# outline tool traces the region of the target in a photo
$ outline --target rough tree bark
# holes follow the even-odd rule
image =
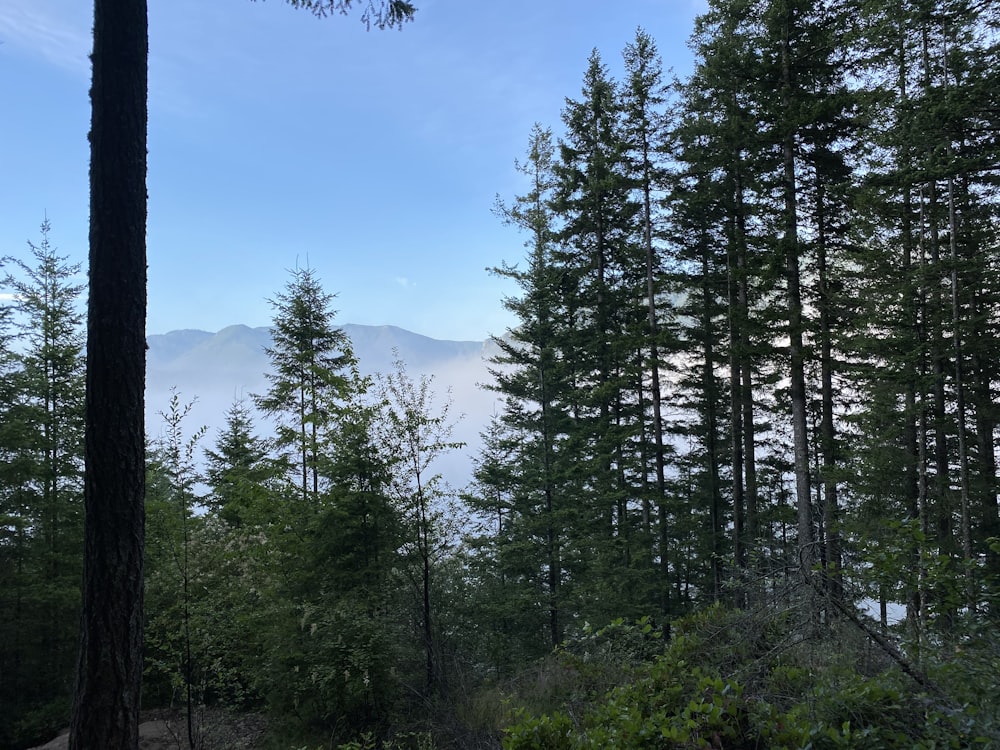
[[[145,467],[144,420],[146,277],[147,4],[145,0],[95,0],[91,134],[90,274],[87,353],[85,463],[85,549],[81,643],[69,747],[73,750],[108,750],[137,747],[139,698],[141,686]]]

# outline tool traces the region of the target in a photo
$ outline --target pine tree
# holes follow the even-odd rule
[[[563,560],[572,510],[569,500],[574,495],[570,453],[565,449],[566,434],[573,422],[575,397],[572,391],[571,366],[565,351],[565,337],[571,332],[572,310],[566,306],[565,294],[570,288],[570,276],[554,262],[556,222],[551,205],[555,186],[553,133],[536,124],[530,134],[526,161],[517,168],[529,180],[530,190],[511,206],[498,203],[498,213],[505,221],[528,233],[526,268],[504,265],[493,272],[516,281],[522,296],[504,299],[504,306],[518,317],[518,324],[504,337],[494,339],[501,352],[493,361],[494,389],[504,397],[503,424],[517,440],[517,450],[510,458],[514,471],[508,534],[518,550],[518,574],[537,587],[538,608],[545,613],[549,647],[561,644],[567,618]]]
[[[281,561],[280,582],[272,605],[278,616],[266,639],[270,642],[269,680],[278,680],[278,686],[268,690],[271,709],[277,716],[296,712],[302,725],[325,735],[346,738],[385,725],[401,697],[402,687],[418,679],[411,670],[407,598],[411,592],[400,573],[413,571],[403,551],[410,540],[410,504],[403,505],[394,489],[394,469],[400,462],[399,444],[385,442],[383,431],[384,403],[367,393],[369,382],[352,369],[348,398],[330,416],[329,429],[323,432],[318,469],[323,483],[317,506],[308,514],[292,516],[292,528],[265,527],[263,534],[273,539]]]
[[[796,469],[796,492],[800,534],[805,534],[806,514],[814,547],[802,561],[823,566],[830,594],[840,596],[839,472],[842,468],[835,417],[837,394],[834,389],[835,370],[844,356],[838,344],[843,295],[839,292],[847,253],[852,247],[852,173],[846,162],[856,142],[854,125],[857,103],[846,82],[851,61],[842,43],[847,34],[850,11],[843,3],[774,3],[765,17],[764,55],[778,61],[770,79],[780,81],[783,111],[773,113],[776,131],[781,134],[782,237],[780,243],[785,261],[785,288],[788,304],[790,387]],[[803,492],[817,486],[815,501],[802,502]]]
[[[595,588],[581,593],[594,607],[591,617],[610,620],[619,605],[643,612],[648,595],[638,589],[642,567],[648,564],[636,544],[637,518],[630,507],[645,479],[641,444],[640,395],[644,389],[641,367],[648,307],[643,301],[647,288],[639,209],[628,173],[617,89],[596,50],[590,57],[579,100],[568,100],[562,114],[566,130],[559,146],[559,158],[554,167],[556,181],[552,206],[561,222],[554,258],[569,283],[569,324],[562,344],[564,360],[572,367],[571,375],[574,422],[567,439],[581,473],[581,492],[577,494],[577,522],[573,529],[573,575],[578,581],[590,581]],[[658,557],[662,572],[667,570],[669,552],[660,548]]]
[[[13,370],[7,374],[8,407],[5,422],[9,496],[21,507],[13,512],[22,556],[17,566],[26,588],[14,608],[15,618],[30,616],[33,620],[15,620],[14,625],[23,634],[17,647],[24,657],[14,683],[24,678],[15,701],[20,713],[31,718],[22,723],[27,727],[38,721],[34,731],[46,729],[44,722],[64,722],[69,695],[68,686],[76,651],[76,624],[79,614],[79,584],[82,549],[82,483],[84,371],[82,325],[79,297],[83,287],[75,281],[80,269],[58,253],[49,241],[50,223],[41,224],[41,243],[29,243],[31,261],[5,257],[4,261],[11,269],[1,282],[15,300],[8,310],[17,352],[11,352]]]
[[[206,499],[207,507],[228,523],[238,526],[244,523],[260,523],[266,515],[269,503],[277,492],[277,480],[285,471],[281,463],[273,458],[270,440],[257,435],[249,403],[244,398],[237,398],[225,414],[225,425],[217,436],[214,449],[206,449],[206,481],[211,491]]]
[[[296,269],[283,292],[270,302],[275,312],[272,329],[273,345],[265,349],[272,368],[267,375],[270,385],[266,393],[254,397],[258,408],[276,420],[276,447],[290,451],[289,462],[297,475],[299,492],[303,502],[318,503],[321,487],[320,478],[321,446],[337,405],[347,397],[350,383],[343,373],[355,363],[350,343],[345,333],[333,324],[335,313],[330,306],[334,296],[324,291],[315,273],[310,269]]]
[[[21,396],[16,377],[19,373],[16,355],[12,348],[11,309],[7,305],[0,307],[0,671],[5,677],[0,683],[0,703],[11,708],[0,719],[0,744],[13,747],[31,741],[15,723],[16,718],[27,714],[27,704],[36,697],[30,682],[31,658],[28,654],[26,621],[30,614],[26,601],[37,579],[33,572],[29,557],[31,542],[31,504],[23,489],[29,476],[30,461],[24,460],[24,439],[26,422],[19,417]]]
[[[750,82],[760,78],[761,61],[753,24],[755,6],[748,2],[718,2],[696,20],[694,39],[697,52],[697,69],[684,87],[684,112],[679,126],[684,180],[692,183],[678,197],[675,222],[684,245],[701,242],[702,268],[711,258],[708,242],[724,251],[725,288],[725,354],[728,366],[728,450],[731,488],[732,548],[735,571],[742,574],[762,561],[759,487],[757,467],[760,438],[758,421],[765,408],[758,392],[770,376],[765,370],[773,351],[774,316],[764,311],[774,303],[774,277],[768,265],[760,195],[768,190],[762,180],[775,167],[774,157],[762,148],[758,109]],[[688,295],[705,298],[705,289],[700,289],[697,269],[688,281],[695,285]],[[743,589],[737,591],[737,603],[743,602]],[[700,331],[699,336],[713,335],[708,331]],[[692,194],[705,200],[691,201]]]
[[[553,625],[558,629],[564,614],[556,597],[548,595],[547,590],[552,584],[545,567],[545,562],[558,556],[548,554],[549,527],[555,522],[552,509],[537,502],[544,494],[531,488],[532,472],[536,469],[537,437],[508,425],[506,420],[514,415],[510,409],[493,415],[483,434],[480,455],[474,459],[473,482],[461,498],[473,515],[473,530],[465,539],[464,559],[471,574],[472,585],[461,606],[476,634],[465,647],[499,677],[509,676],[524,663],[548,653],[559,641],[553,642]]]
[[[979,489],[996,486],[995,456],[990,444],[994,431],[987,361],[991,361],[988,311],[997,299],[990,269],[995,262],[994,204],[985,185],[993,181],[984,169],[996,147],[985,137],[996,117],[986,91],[997,74],[989,61],[997,53],[988,41],[989,18],[968,4],[912,3],[888,10],[865,5],[865,70],[879,83],[873,103],[872,168],[868,182],[869,220],[884,239],[862,261],[870,269],[899,266],[899,282],[881,285],[893,315],[878,317],[876,326],[891,345],[871,354],[871,362],[895,374],[901,424],[897,430],[905,447],[905,460],[892,468],[904,475],[905,511],[920,533],[910,552],[918,578],[907,585],[911,624],[925,628],[934,608],[946,630],[956,609],[933,591],[925,561],[932,550],[950,561],[950,576],[965,577],[966,603],[975,585],[969,577],[976,554],[973,528],[996,527],[996,491]]]
[[[626,79],[619,92],[624,138],[629,174],[639,198],[642,243],[645,259],[645,287],[647,328],[643,333],[647,355],[642,369],[649,372],[650,427],[652,459],[659,532],[658,550],[649,549],[649,560],[659,556],[665,579],[669,535],[666,491],[667,455],[662,404],[663,382],[661,375],[666,368],[666,357],[678,347],[670,341],[670,305],[664,286],[666,255],[664,244],[665,224],[662,207],[668,186],[668,174],[664,164],[670,146],[666,111],[668,94],[663,77],[662,64],[655,42],[645,31],[638,29],[634,41],[624,49]],[[643,530],[648,536],[650,527],[649,499],[643,498]],[[665,587],[661,592],[660,608],[666,610]],[[645,399],[640,388],[640,403]]]
[[[733,570],[727,570],[725,544],[729,519],[737,521],[732,535],[739,543],[734,546],[734,557],[742,555],[744,512],[741,492],[738,513],[730,511],[725,500],[723,484],[729,451],[724,427],[730,406],[726,401],[726,385],[716,373],[727,365],[727,348],[734,346],[725,327],[728,299],[726,243],[722,195],[703,161],[706,156],[699,146],[694,123],[680,122],[677,128],[677,158],[681,165],[670,197],[672,233],[676,240],[678,265],[673,274],[684,297],[678,309],[681,341],[691,363],[680,367],[677,406],[682,406],[692,415],[675,426],[692,446],[688,458],[697,488],[693,510],[709,509],[709,542],[698,557],[707,560],[711,575],[709,587],[713,598],[721,599],[723,582]]]

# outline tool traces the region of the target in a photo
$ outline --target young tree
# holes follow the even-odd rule
[[[207,508],[232,526],[259,522],[268,502],[276,492],[278,479],[286,473],[282,462],[273,458],[271,440],[257,435],[249,403],[242,397],[235,400],[226,413],[224,426],[217,436],[214,449],[205,449],[205,457],[207,462],[205,479],[211,491],[205,499]]]
[[[510,676],[524,663],[551,651],[561,640],[560,634],[552,632],[553,625],[559,629],[563,613],[555,597],[547,595],[545,561],[558,560],[556,555],[548,555],[548,539],[556,535],[550,531],[555,522],[553,508],[538,501],[545,495],[531,485],[539,437],[506,423],[514,411],[509,408],[493,415],[487,428],[481,433],[482,449],[474,460],[473,483],[463,494],[463,500],[471,511],[473,529],[464,540],[465,579],[470,583],[459,607],[474,625],[467,628],[470,637],[466,649],[500,677]],[[557,580],[562,574],[557,565]]]
[[[398,577],[407,564],[400,551],[407,545],[408,507],[401,506],[393,489],[393,472],[401,457],[378,438],[384,404],[366,395],[370,383],[354,370],[352,395],[339,411],[323,445],[321,470],[327,482],[320,511],[303,531],[304,543],[300,545],[301,582],[294,594],[311,628],[298,628],[293,638],[300,652],[301,678],[296,674],[289,677],[301,694],[317,693],[315,723],[326,726],[344,738],[385,725],[399,701],[407,675],[403,666],[408,652],[406,633],[407,610],[397,605],[409,593]],[[316,680],[314,675],[330,672],[337,678]],[[336,714],[331,717],[330,706],[336,706]]]
[[[460,448],[463,444],[450,440],[455,423],[450,416],[451,396],[437,404],[430,376],[423,375],[416,382],[409,376],[403,362],[397,358],[394,371],[377,378],[378,400],[387,407],[379,438],[387,455],[396,457],[392,473],[391,490],[402,514],[408,538],[403,543],[416,572],[410,575],[420,595],[419,620],[424,650],[425,690],[429,696],[439,689],[442,676],[435,639],[432,582],[433,569],[448,539],[447,528],[442,505],[451,495],[440,473],[434,470],[434,464],[449,451]]]
[[[147,552],[147,559],[153,563],[147,573],[147,588],[150,599],[156,602],[154,610],[157,614],[148,618],[149,626],[170,631],[171,620],[162,616],[177,611],[176,632],[163,632],[163,642],[156,643],[167,663],[176,665],[177,686],[182,692],[186,713],[188,747],[192,750],[196,747],[196,728],[194,719],[195,685],[192,637],[192,580],[194,573],[191,558],[195,506],[198,502],[194,489],[201,479],[195,463],[196,447],[208,428],[201,427],[188,437],[184,436],[184,421],[195,402],[182,403],[179,394],[173,389],[167,410],[160,412],[165,432],[155,444],[151,464],[157,470],[159,482],[148,508],[155,548]]]

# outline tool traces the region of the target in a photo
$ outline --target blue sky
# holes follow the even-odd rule
[[[525,189],[514,167],[535,121],[559,131],[564,98],[578,96],[589,53],[596,46],[614,76],[621,72],[621,51],[641,26],[655,38],[666,66],[685,76],[692,62],[686,43],[702,0],[415,0],[420,12],[402,31],[366,31],[357,14],[319,20],[278,0],[150,0],[149,251],[148,331],[155,334],[188,327],[214,331],[234,323],[268,326],[272,312],[266,300],[281,290],[294,266],[312,266],[336,299],[339,323],[394,324],[436,338],[477,340],[502,332],[511,323],[500,302],[511,287],[484,269],[522,258],[524,238],[490,213],[497,194],[508,199]],[[79,0],[3,0],[0,17],[0,255],[23,254],[45,216],[52,222],[51,240],[63,254],[82,262],[87,254],[90,4]]]

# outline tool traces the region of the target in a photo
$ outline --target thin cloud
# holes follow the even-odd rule
[[[47,8],[34,0],[12,0],[0,7],[0,40],[30,55],[42,57],[52,64],[70,71],[87,74],[89,70],[88,55],[92,46],[87,17],[75,18],[70,7],[62,7],[63,12],[51,5]]]
[[[408,289],[416,287],[416,283],[406,277],[398,276],[394,278],[395,283],[400,287]]]

